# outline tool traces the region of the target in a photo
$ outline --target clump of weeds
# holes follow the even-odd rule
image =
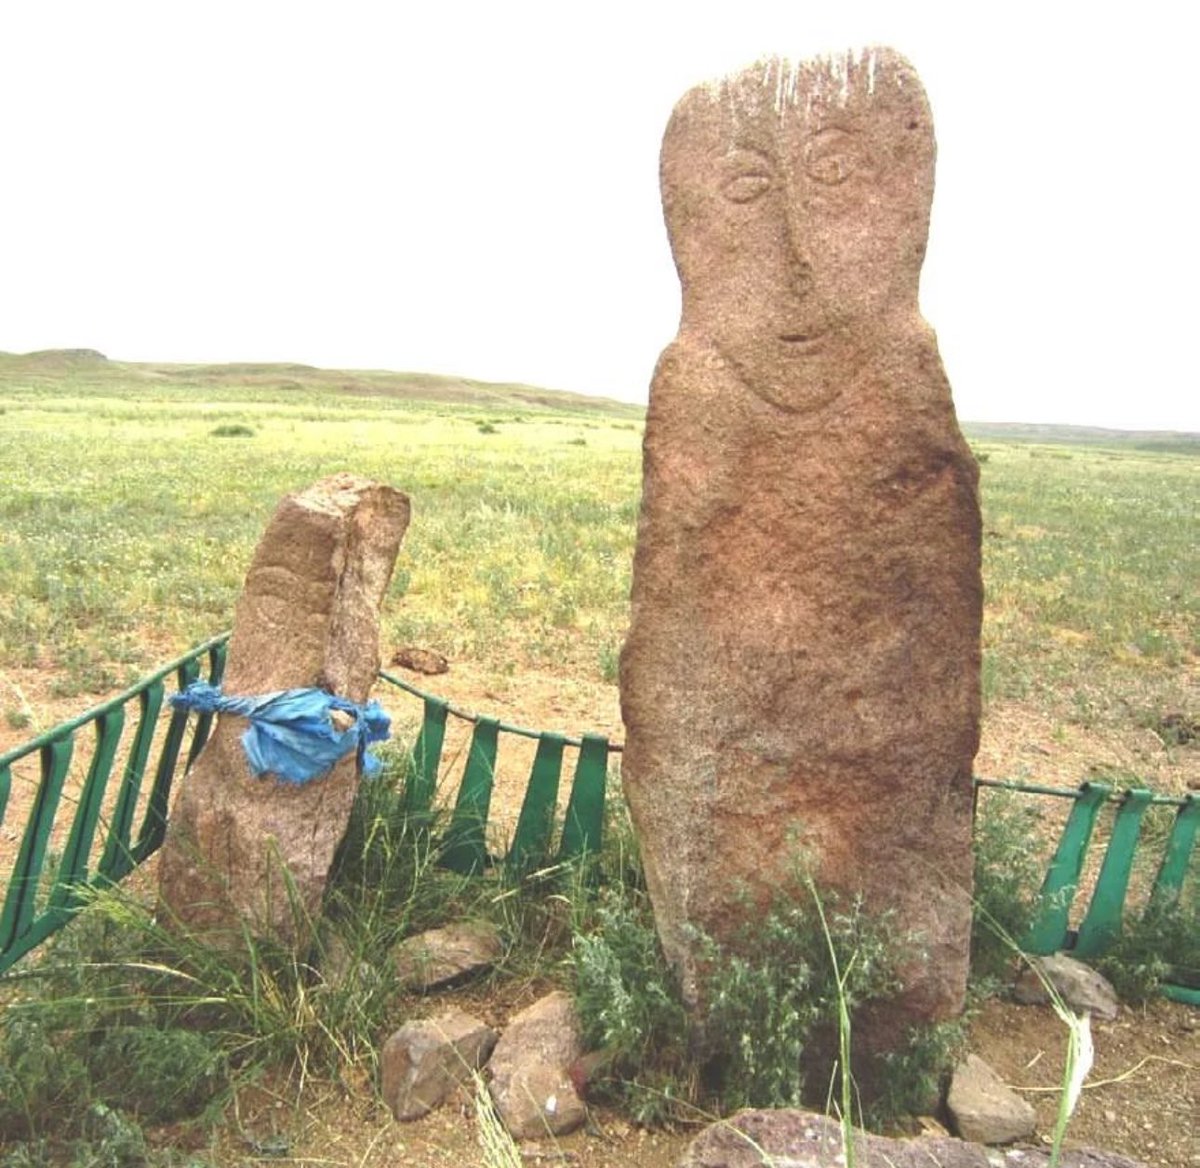
[[[898,1054],[874,1056],[854,1051],[850,1038],[854,1020],[884,1005],[899,990],[899,967],[914,954],[913,939],[903,935],[890,917],[871,917],[860,902],[821,894],[810,880],[798,875],[762,912],[747,913],[747,925],[728,947],[698,938],[704,956],[697,994],[704,1004],[703,1034],[693,1027],[675,975],[661,952],[644,890],[619,884],[603,893],[596,914],[576,936],[572,955],[576,1000],[587,1044],[594,1049],[591,1090],[621,1106],[639,1123],[673,1123],[710,1110],[721,1113],[743,1107],[826,1106],[834,1079],[842,1084],[835,1110],[849,1124],[851,1110],[874,1125],[887,1124],[919,1097],[924,1104],[951,1062],[962,1032],[952,1026],[910,1035]],[[894,1070],[907,1074],[906,1089],[876,1090]],[[865,1083],[870,1096],[859,1098]]]

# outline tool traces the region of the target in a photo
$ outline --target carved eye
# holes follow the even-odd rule
[[[856,174],[870,170],[870,160],[851,134],[841,130],[834,129],[820,133],[807,145],[805,152],[805,169],[807,176],[816,182],[825,185],[840,185]]]
[[[739,204],[749,203],[759,198],[772,188],[772,179],[769,174],[758,172],[738,174],[725,181],[722,187],[722,193],[727,200]]]
[[[844,182],[857,170],[857,160],[851,155],[842,153],[809,160],[806,170],[809,177],[820,183],[831,185],[836,185]]]
[[[718,172],[722,197],[735,204],[748,204],[760,198],[775,186],[775,169],[772,157],[760,148],[740,144],[720,161]]]

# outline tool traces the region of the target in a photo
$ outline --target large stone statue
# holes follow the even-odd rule
[[[978,741],[981,595],[977,467],[958,429],[934,334],[918,312],[918,282],[926,244],[935,155],[930,110],[915,70],[891,49],[875,49],[793,63],[773,59],[684,95],[667,127],[660,164],[665,217],[682,286],[682,323],[653,375],[644,446],[644,489],[633,578],[631,626],[621,659],[621,697],[627,736],[623,775],[662,941],[693,1001],[697,994],[694,928],[728,941],[745,921],[745,898],[762,907],[802,857],[820,887],[864,894],[869,910],[895,909],[900,926],[920,937],[891,1017],[896,1023],[944,1017],[961,1009],[967,969],[971,879],[972,764]]]

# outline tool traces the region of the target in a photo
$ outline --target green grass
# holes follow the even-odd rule
[[[328,892],[309,952],[295,953],[247,937],[244,954],[216,953],[163,922],[160,906],[123,888],[101,891],[75,921],[0,981],[0,1133],[30,1163],[62,1163],[126,1147],[132,1164],[172,1162],[136,1157],[147,1132],[164,1123],[216,1124],[240,1087],[263,1076],[283,1077],[301,1094],[306,1082],[374,1076],[379,1037],[424,1006],[398,985],[389,953],[401,938],[451,920],[482,919],[495,923],[507,947],[497,980],[574,986],[593,1064],[589,1086],[641,1124],[689,1122],[744,1106],[810,1105],[879,1127],[927,1110],[964,1039],[958,1022],[912,1031],[901,1049],[880,1055],[859,1048],[872,1014],[897,990],[898,969],[919,942],[889,917],[869,919],[858,902],[823,895],[800,871],[764,914],[749,913],[732,952],[710,946],[703,996],[709,1004],[701,1043],[691,1030],[676,981],[658,946],[635,846],[621,803],[613,800],[604,851],[583,864],[540,873],[518,883],[502,875],[463,877],[437,866],[444,816],[405,817],[408,758],[402,745],[385,750],[385,774],[360,788]],[[1019,865],[1027,833],[1016,814],[1004,817],[979,857],[976,904],[1027,903],[1036,872]],[[1162,939],[1158,932],[1133,930],[1124,961],[1141,960]],[[508,1146],[484,1114],[485,1156],[504,1157]],[[1194,953],[1195,915],[1177,918],[1181,935]],[[982,922],[1015,957],[1011,936],[986,916]],[[836,1103],[829,1103],[830,1082],[841,1085]]]
[[[1198,463],[1193,455],[1104,449],[989,444],[979,449],[988,457],[982,467],[985,528],[985,691],[990,698],[1033,698],[1081,725],[1110,724],[1130,717],[1130,701],[1154,709],[1185,701],[1180,670],[1198,651],[1200,596],[1193,584],[1200,572],[1196,519]]]
[[[479,407],[262,387],[197,387],[168,381],[85,384],[30,381],[6,372],[0,360],[0,402],[7,410],[0,446],[0,593],[12,602],[0,609],[0,668],[43,664],[68,676],[79,690],[99,691],[125,681],[127,665],[142,667],[227,625],[254,545],[280,496],[345,468],[398,486],[413,498],[413,522],[399,559],[386,618],[387,642],[433,644],[450,656],[547,664],[599,674],[600,648],[621,636],[636,513],[640,435],[625,416],[533,408],[481,418]],[[586,448],[572,444],[582,421],[594,426]],[[238,440],[216,440],[218,432],[243,434]]]
[[[741,1108],[812,1107],[834,1113],[847,1125],[865,1120],[877,1129],[927,1109],[964,1038],[957,1023],[910,1030],[898,1049],[885,1053],[866,1049],[870,1039],[853,1041],[854,1022],[866,1020],[900,989],[899,968],[918,945],[890,916],[870,917],[859,902],[823,893],[798,869],[763,912],[747,911],[744,924],[726,948],[700,936],[695,941],[704,956],[699,986],[705,1020],[699,1032],[690,1023],[677,982],[660,951],[647,897],[636,881],[609,883],[590,916],[577,925],[572,953],[575,998],[587,1047],[600,1053],[588,1087],[595,1096],[616,1103],[639,1123],[685,1123],[702,1114],[729,1114]]]
[[[61,698],[111,689],[229,624],[251,551],[280,496],[344,468],[393,484],[411,495],[414,510],[384,617],[384,645],[419,644],[502,671],[544,665],[566,676],[613,682],[625,623],[640,481],[641,422],[636,412],[518,386],[489,387],[454,379],[252,366],[222,368],[123,366],[81,358],[0,358],[0,709],[11,730],[39,722],[26,677],[39,672]],[[1160,452],[1141,445],[1059,445],[980,441],[985,534],[985,696],[990,707],[1027,701],[1062,723],[1144,732],[1160,728],[1165,750],[1191,749],[1180,734],[1198,718],[1188,680],[1197,647],[1196,450],[1178,441]],[[362,985],[331,985],[298,955],[255,953],[249,980],[171,946],[145,911],[113,899],[86,930],[66,929],[37,1010],[6,1012],[8,1053],[26,1060],[14,1128],[40,1139],[68,1112],[78,1138],[136,1149],[138,1108],[155,1093],[108,1076],[106,1058],[144,1061],[151,1074],[183,1063],[200,1075],[181,1110],[194,1110],[245,1066],[289,1059],[323,1072],[366,1058],[394,987],[371,977]],[[602,1019],[615,1062],[642,1079],[645,1116],[668,1114],[699,1085],[640,893],[634,855],[622,843],[601,858],[607,884],[628,890],[632,904],[588,901],[578,883],[502,889],[437,869],[428,834],[395,824],[382,786],[360,801],[329,904],[321,943],[351,954],[350,969],[379,967],[381,950],[401,935],[462,913],[496,919],[510,947],[505,970],[520,977],[563,976],[562,906],[572,907],[579,952],[592,960],[598,1001],[633,970],[625,1016]],[[759,963],[727,962],[727,1038],[764,1026],[770,1065],[746,1065],[728,1099],[788,1098],[799,1088],[789,1050],[809,1038],[809,1005],[778,994],[799,953],[828,952],[835,960],[819,980],[824,1011],[855,989],[842,980],[874,943],[839,920],[814,940],[812,914],[803,922],[781,915]],[[1004,848],[1024,845],[1026,821],[1016,814],[998,818],[980,857],[990,911],[1019,933],[1034,873],[1018,869]],[[1162,975],[1150,961],[1163,929],[1128,932],[1119,958],[1142,985]],[[939,1039],[900,1054],[923,1072],[944,1053]],[[219,1025],[178,1027],[218,995]],[[1194,941],[1194,898],[1176,924]],[[130,972],[147,945],[158,966]]]
[[[227,625],[253,546],[279,497],[336,470],[351,469],[409,492],[414,510],[385,615],[385,642],[423,644],[499,667],[534,665],[610,682],[624,629],[640,480],[640,425],[634,410],[516,387],[493,387],[426,376],[320,372],[292,366],[182,367],[0,357],[0,596],[0,669],[37,666],[57,672],[59,693],[98,692]],[[1176,711],[1193,717],[1183,673],[1197,653],[1200,562],[1195,518],[1198,464],[1194,451],[980,442],[985,531],[985,696],[988,701],[1033,700],[1058,719],[1086,726],[1149,725]]]
[[[169,1123],[216,1123],[236,1092],[266,1076],[283,1079],[299,1099],[308,1081],[329,1082],[347,1075],[375,1082],[381,1039],[408,1018],[426,1013],[429,1003],[397,977],[393,948],[406,936],[460,919],[493,922],[508,949],[494,977],[546,979],[564,959],[569,929],[560,927],[555,941],[547,922],[561,919],[568,896],[587,914],[588,885],[567,866],[518,884],[492,876],[462,877],[437,865],[445,822],[437,813],[406,817],[407,751],[398,746],[386,754],[384,774],[361,786],[318,919],[295,930],[315,938],[309,950],[297,952],[246,934],[242,943],[218,950],[168,918],[153,896],[122,886],[90,892],[86,908],[37,951],[0,978],[0,1165],[7,1140],[30,1156],[44,1143],[45,1163],[70,1162],[99,1139],[96,1128],[138,1139],[142,1130]]]

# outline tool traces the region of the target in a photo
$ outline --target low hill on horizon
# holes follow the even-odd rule
[[[94,349],[48,349],[19,355],[0,351],[0,382],[17,376],[39,381],[86,378],[90,383],[117,382],[165,382],[199,388],[255,388],[343,393],[496,408],[532,408],[592,411],[627,418],[644,418],[646,406],[614,399],[517,383],[497,383],[457,376],[408,371],[326,369],[299,363],[280,362],[204,364],[114,361]],[[966,437],[978,441],[1132,447],[1149,451],[1170,451],[1200,455],[1200,433],[1187,431],[1125,430],[1083,425],[1011,422],[961,421]]]
[[[1157,430],[1128,430],[1069,424],[1029,423],[1002,423],[962,421],[961,426],[967,438],[978,441],[1013,442],[1045,444],[1108,446],[1130,446],[1143,450],[1200,454],[1200,432]]]
[[[517,383],[497,383],[450,375],[382,370],[334,370],[296,363],[253,363],[199,364],[115,361],[92,349],[61,349],[19,354],[0,352],[0,382],[21,376],[39,382],[58,380],[86,381],[95,386],[110,383],[167,383],[198,388],[238,388],[340,393],[496,408],[582,410],[629,418],[643,417],[645,406],[605,398]]]

